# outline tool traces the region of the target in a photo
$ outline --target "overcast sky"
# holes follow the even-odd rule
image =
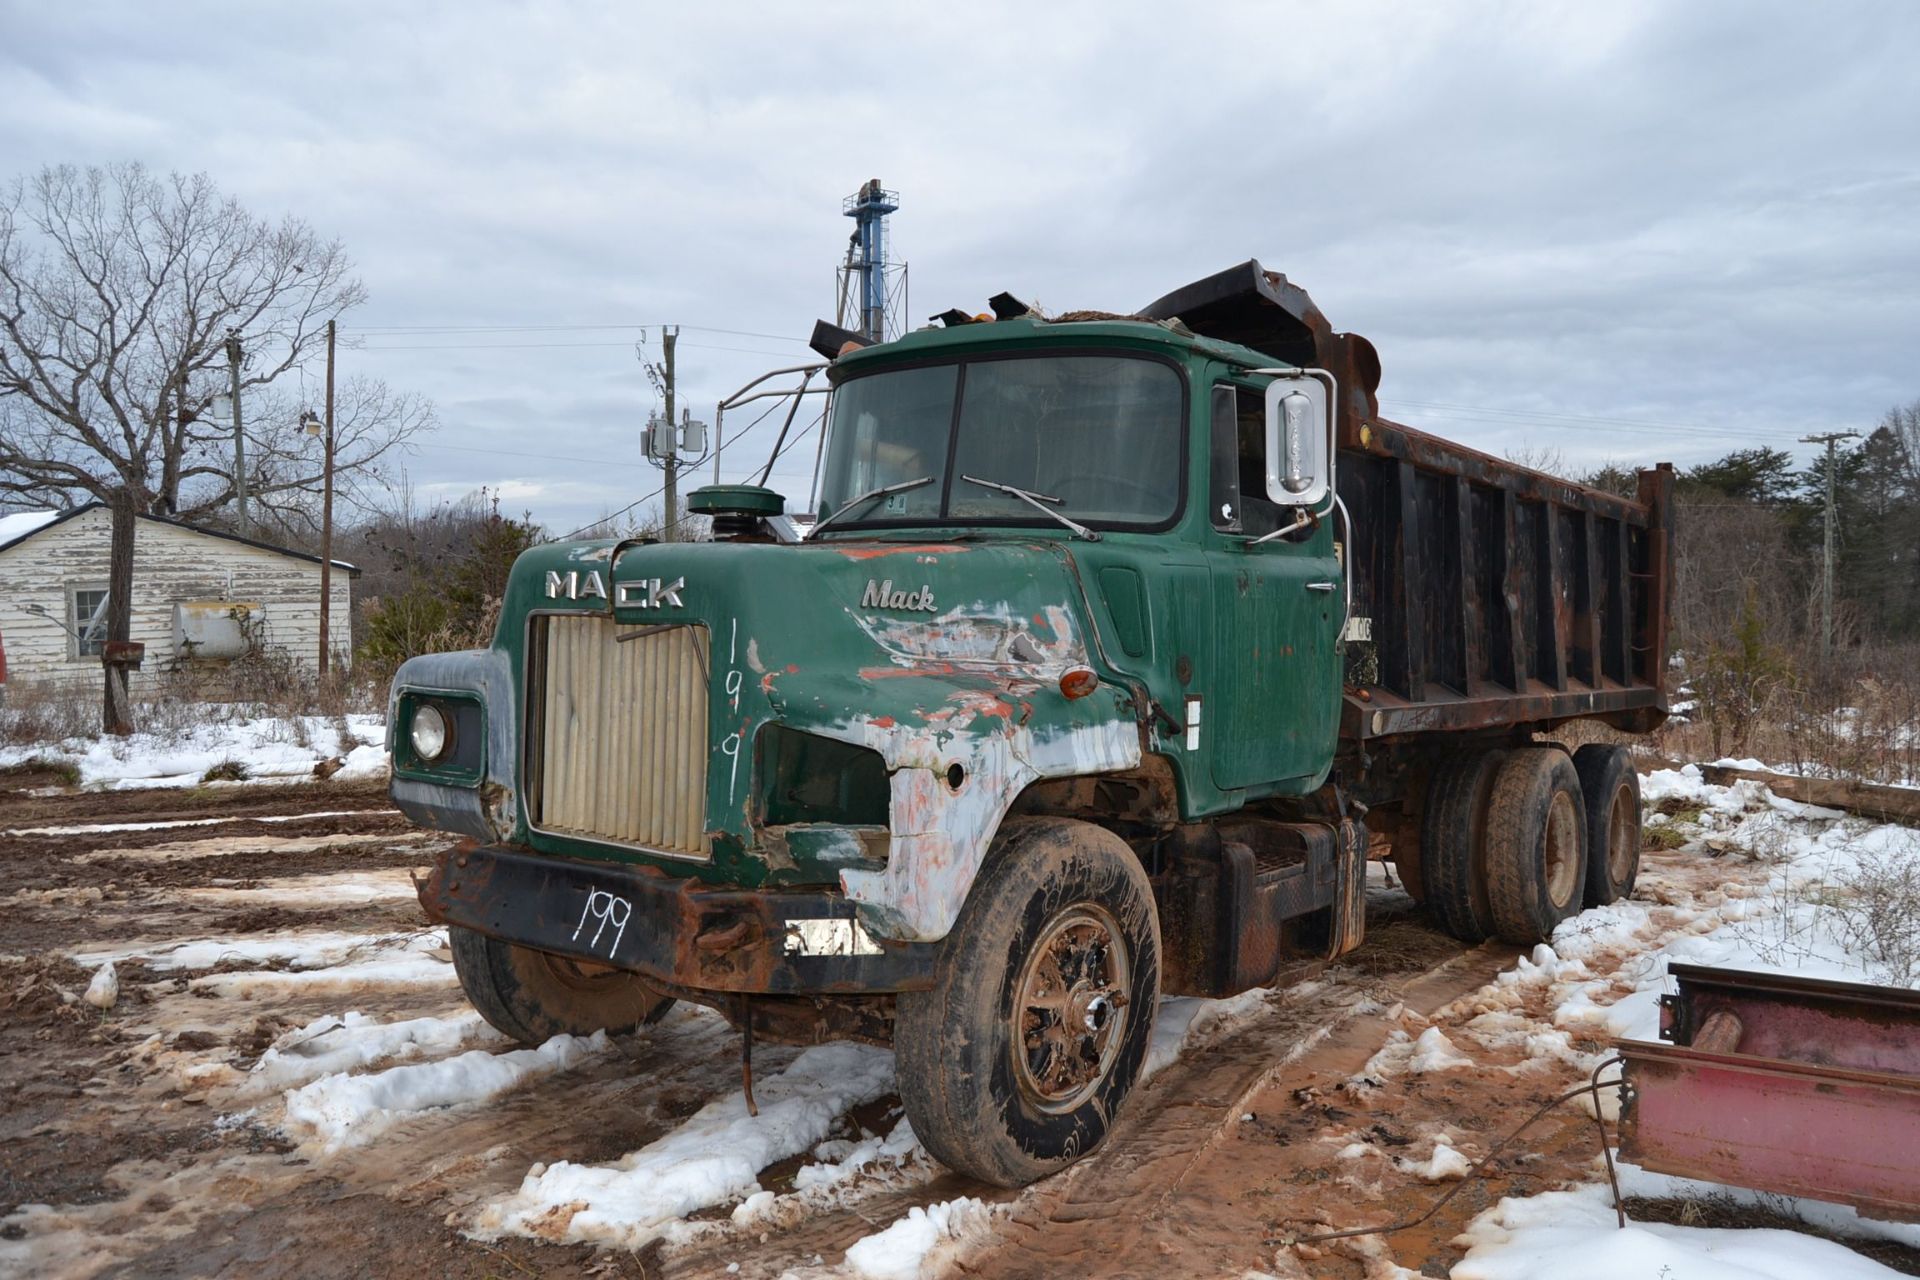
[[[1254,256],[1309,289],[1336,327],[1368,334],[1382,354],[1382,412],[1497,452],[1558,449],[1568,465],[1700,460],[1821,430],[1869,428],[1890,405],[1920,397],[1920,3],[1593,3],[836,5],[383,3],[163,5],[0,0],[0,177],[52,164],[141,160],[153,168],[204,171],[258,214],[298,213],[350,249],[372,301],[347,319],[343,366],[431,396],[443,425],[404,465],[422,497],[454,497],[486,484],[560,534],[658,487],[639,454],[639,428],[655,401],[633,349],[642,327],[656,359],[660,323],[679,322],[682,394],[709,421],[716,398],[765,369],[806,358],[803,336],[833,305],[833,277],[851,227],[840,202],[870,176],[901,192],[893,244],[911,267],[911,320],[1006,289],[1049,308],[1133,309],[1192,279]],[[731,446],[722,471],[732,481],[766,457],[770,426]],[[812,467],[808,446],[775,479],[797,501]]]

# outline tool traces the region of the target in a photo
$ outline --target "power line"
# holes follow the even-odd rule
[[[606,458],[587,458],[545,453],[531,453],[470,446],[446,444],[435,441],[422,443],[413,446],[423,451],[437,449],[549,461],[573,462],[593,466],[613,466],[639,468],[645,464]]]
[[[661,328],[663,323],[645,324],[540,324],[518,325],[429,325],[353,326],[347,333],[374,335],[391,334],[474,334],[497,333],[590,331],[628,331]],[[807,340],[790,334],[776,334],[697,325],[677,325],[682,329],[707,333],[793,342],[804,345]]]
[[[581,349],[608,348],[631,349],[632,342],[488,343],[400,344],[393,343],[365,344],[353,348],[359,352],[406,350],[493,350],[516,349]],[[726,346],[713,344],[683,343],[683,346],[742,354],[760,354],[784,359],[792,357],[792,352]]]

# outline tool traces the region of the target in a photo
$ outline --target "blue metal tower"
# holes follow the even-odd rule
[[[870,180],[843,202],[843,213],[857,222],[841,272],[838,324],[861,333],[871,341],[880,342],[898,336],[905,286],[905,264],[890,263],[886,217],[899,209],[898,193],[884,188],[878,178]]]

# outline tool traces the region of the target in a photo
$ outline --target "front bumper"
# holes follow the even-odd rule
[[[751,890],[711,886],[638,865],[537,854],[478,844],[441,853],[429,878],[416,885],[422,906],[431,919],[535,949],[638,973],[666,985],[697,990],[758,994],[874,994],[931,988],[937,943],[901,943],[869,935],[858,923],[852,905],[837,893],[820,890]]]

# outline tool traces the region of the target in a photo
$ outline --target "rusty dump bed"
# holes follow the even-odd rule
[[[1920,998],[1920,993],[1902,989],[1673,964],[1670,971],[1679,989],[1662,1000],[1661,1043],[1618,1041],[1628,1091],[1620,1122],[1623,1158],[1656,1172],[1853,1205],[1870,1216],[1920,1222]]]
[[[1665,717],[1664,675],[1672,469],[1642,471],[1633,501],[1565,482],[1376,417],[1345,438],[1338,462],[1338,490],[1353,520],[1353,616],[1370,620],[1371,641],[1351,644],[1341,730],[1350,739],[1523,724],[1546,726],[1573,717],[1598,716],[1624,729],[1649,730]]]
[[[1508,727],[1543,728],[1564,720],[1593,715],[1628,730],[1646,731],[1664,719],[1673,473],[1667,465],[1639,474],[1637,495],[1630,499],[1573,484],[1379,417],[1380,359],[1364,336],[1335,332],[1304,290],[1251,261],[1165,295],[1142,312],[1149,318],[1180,321],[1195,333],[1271,353],[1287,364],[1325,369],[1337,378],[1337,489],[1351,517],[1353,615],[1371,637],[1350,642],[1342,733],[1349,740]]]

